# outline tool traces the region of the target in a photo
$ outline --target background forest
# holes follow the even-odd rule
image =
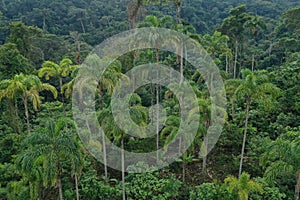
[[[0,199],[89,199],[150,199],[229,200],[233,199],[248,200],[299,200],[300,178],[300,0],[230,0],[226,1],[208,0],[50,0],[1,0],[0,5],[0,173]],[[202,141],[211,123],[211,99],[203,77],[187,62],[179,56],[156,49],[147,49],[137,52],[130,52],[118,58],[103,74],[96,90],[96,106],[99,124],[113,143],[129,151],[148,152],[163,147],[174,139],[180,125],[180,112],[179,101],[168,88],[152,84],[140,87],[130,99],[130,117],[139,125],[149,124],[149,108],[160,101],[167,115],[162,129],[152,138],[134,138],[123,132],[114,121],[110,107],[111,94],[119,78],[124,77],[126,72],[138,64],[161,63],[172,67],[189,80],[197,97],[201,116],[192,116],[200,120],[197,136],[188,151],[169,167],[149,173],[134,173],[150,167],[143,163],[128,167],[131,173],[117,171],[98,162],[85,148],[78,137],[72,115],[72,90],[80,65],[94,47],[107,38],[123,31],[141,27],[162,27],[172,29],[188,35],[204,47],[218,67],[225,85],[227,101],[226,121],[219,141],[207,157],[199,157]],[[121,160],[111,153],[104,143],[93,144],[108,158]]]

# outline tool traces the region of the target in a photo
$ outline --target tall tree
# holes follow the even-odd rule
[[[242,40],[243,40],[245,28],[245,23],[250,20],[252,15],[246,12],[246,5],[241,5],[237,7],[230,10],[230,16],[225,19],[224,20],[220,28],[220,31],[225,34],[232,38],[234,44],[235,50],[234,60],[233,73],[233,77],[236,78],[237,70],[238,56],[239,46]]]
[[[37,110],[41,104],[41,98],[39,95],[40,91],[46,90],[51,91],[55,98],[57,97],[57,93],[56,89],[52,86],[48,84],[42,83],[38,77],[33,75],[25,75],[21,73],[22,74],[16,75],[15,75],[13,79],[8,80],[4,80],[0,82],[1,87],[0,85],[1,91],[0,100],[4,97],[11,99],[14,99],[15,97],[20,95],[22,99],[24,105],[27,124],[27,129],[29,133],[30,131],[29,110],[28,105],[28,103],[29,99],[32,103],[34,109]]]
[[[62,118],[57,121],[49,120],[45,128],[38,128],[33,131],[26,139],[26,148],[20,155],[17,159],[17,163],[20,170],[21,170],[26,174],[30,174],[32,169],[38,164],[43,166],[42,171],[42,178],[44,186],[48,187],[52,186],[57,185],[59,192],[59,199],[63,200],[62,181],[62,174],[64,165],[61,164],[67,161],[72,167],[77,166],[80,159],[80,155],[78,145],[75,139],[74,130],[75,125],[73,121],[68,118]]]
[[[280,89],[276,87],[276,86],[269,82],[269,79],[265,75],[257,74],[252,73],[249,69],[245,69],[243,70],[242,71],[242,80],[241,84],[236,88],[235,95],[236,95],[238,99],[242,99],[246,101],[245,118],[244,132],[243,135],[244,135],[243,140],[241,154],[239,170],[239,177],[241,176],[242,170],[242,166],[244,158],[244,153],[245,149],[247,132],[249,120],[249,113],[251,104],[253,100],[257,100],[259,104],[260,103],[263,103],[266,107],[271,105],[272,100],[279,96],[280,92]]]
[[[172,23],[172,19],[170,16],[166,16],[162,18],[157,18],[156,16],[150,15],[148,17],[147,15],[145,19],[140,25],[139,23],[139,27],[149,27],[162,28],[167,26],[171,24]],[[158,165],[159,159],[159,151],[158,153],[159,145],[159,131],[160,131],[159,127],[160,119],[159,106],[156,107],[156,150],[157,148],[156,161]],[[159,49],[157,48],[155,48],[156,64],[156,78],[159,82],[159,74],[158,65],[160,61],[159,53]],[[160,92],[160,88],[159,84],[156,84],[156,89],[155,87],[156,93],[156,104],[158,105],[159,103],[160,95],[159,97]],[[160,34],[158,34],[158,38],[155,38],[155,44],[157,44],[157,47],[160,41],[166,39]],[[151,92],[152,90],[152,83],[151,85]],[[153,102],[152,100],[151,103]]]
[[[27,26],[22,22],[13,22],[9,25],[9,29],[10,33],[8,37],[8,42],[10,42],[16,44],[17,48],[22,54],[24,56],[30,60],[31,62],[36,60],[37,58],[35,57],[40,57],[41,49],[38,48],[34,43],[35,40],[42,37],[42,30],[34,26]]]
[[[0,47],[0,80],[5,79],[9,79],[13,78],[14,75],[22,73],[26,74],[30,74],[34,71],[34,67],[31,65],[29,60],[23,56],[19,50],[18,49],[16,44],[8,42],[1,46]]]
[[[260,30],[265,30],[267,27],[265,22],[264,19],[258,16],[251,16],[251,18],[246,22],[245,23],[245,27],[250,33],[254,38],[254,45],[256,48],[258,44],[257,41],[258,35],[259,37]],[[251,66],[252,72],[254,71],[255,63],[255,53],[254,51],[252,55],[252,59]]]
[[[49,80],[51,76],[52,77],[57,78],[59,81],[59,89],[61,97],[62,103],[64,103],[63,85],[63,78],[69,76],[69,75],[71,72],[72,71],[78,67],[75,65],[73,65],[73,63],[70,59],[66,58],[65,58],[58,64],[57,64],[51,61],[46,61],[39,70],[38,75],[40,77],[41,77],[45,76],[46,80]]]

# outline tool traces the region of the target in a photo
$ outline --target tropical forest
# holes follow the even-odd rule
[[[299,200],[300,192],[300,0],[71,0],[0,0],[0,200],[178,200]]]

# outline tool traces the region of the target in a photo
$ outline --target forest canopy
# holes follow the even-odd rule
[[[0,178],[0,199],[88,199],[130,199],[235,200],[299,200],[300,186],[300,2],[296,0],[231,0],[227,1],[183,0],[80,0],[73,1],[48,0],[1,0],[0,5]],[[188,39],[184,41],[177,38],[176,54],[158,48],[160,40],[174,39],[175,35],[169,36],[155,35],[151,38],[137,38],[135,42],[153,41],[153,48],[133,49],[113,60],[101,74],[88,67],[87,59],[99,65],[108,61],[92,53],[95,47],[115,35],[136,28],[154,30],[165,28],[182,34]],[[163,168],[158,169],[159,153],[147,158],[157,165],[140,162],[125,167],[126,153],[122,150],[118,156],[110,144],[117,148],[136,153],[154,152],[161,149],[167,151],[171,145],[181,154],[175,161]],[[189,62],[187,45],[189,40],[204,48],[210,60],[219,72],[208,77],[202,74]],[[126,96],[128,117],[127,123],[120,125],[115,118],[117,109],[112,106],[115,91],[119,87],[120,79],[125,84],[131,82],[132,95]],[[88,128],[82,131],[74,115],[75,103],[80,112],[85,109],[90,92],[94,94],[92,114],[79,120]],[[217,76],[224,86],[224,107],[213,107],[218,100],[211,97],[212,91]],[[176,136],[180,131],[189,136],[190,129],[181,129],[182,123],[197,124],[194,138],[187,138],[192,143],[187,147],[184,139]],[[151,82],[137,88],[140,79],[147,76],[154,80],[178,80],[178,84],[163,85]],[[134,78],[127,72],[147,63],[153,64],[148,72]],[[211,151],[205,138],[209,133],[220,130],[221,136]],[[215,114],[224,115],[224,126],[209,128],[215,123]],[[172,69],[166,77],[161,78],[158,68],[161,64]],[[99,127],[104,131],[90,141],[90,132]],[[194,93],[195,102],[190,103],[187,96],[188,89]],[[153,134],[147,138],[147,126],[153,128]],[[81,76],[85,69],[91,76]],[[113,167],[108,164],[114,161],[119,165]],[[97,159],[96,153],[101,154],[102,160]],[[130,127],[129,122],[134,123],[134,128]],[[110,52],[103,48],[103,54]],[[91,124],[91,116],[95,119]]]

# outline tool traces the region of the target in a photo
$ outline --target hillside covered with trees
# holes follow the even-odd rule
[[[86,200],[129,199],[139,200],[162,199],[200,200],[299,200],[300,185],[300,2],[296,0],[232,0],[224,1],[210,0],[78,0],[74,1],[48,0],[1,0],[0,5],[0,200],[47,199],[82,199]],[[183,34],[203,47],[219,70],[226,94],[226,109],[218,108],[225,118],[221,136],[208,155],[199,155],[201,151],[208,149],[204,139],[214,121],[215,110],[207,79],[186,59],[187,47],[179,46],[179,55],[156,48],[133,50],[122,55],[112,62],[96,83],[94,91],[83,86],[90,80],[86,77],[80,78],[80,72],[86,67],[84,62],[87,57],[98,63],[98,57],[91,53],[94,47],[110,37],[128,30],[145,27],[166,28]],[[166,86],[150,83],[136,89],[129,98],[128,111],[132,122],[141,128],[151,124],[155,127],[155,134],[148,138],[131,129],[136,136],[126,133],[116,120],[111,104],[115,89],[121,79],[134,84],[138,81],[125,74],[136,66],[148,63],[163,64],[177,71],[180,77],[169,77],[165,79],[180,79],[180,84]],[[128,151],[138,153],[153,152],[159,149],[166,149],[169,144],[176,143],[179,149],[184,148],[184,141],[175,138],[182,124],[182,99],[175,94],[185,95],[185,90],[179,90],[184,76],[195,95],[198,113],[193,109],[186,114],[188,123],[198,122],[196,134],[187,150],[174,162],[162,169],[140,162],[124,169],[126,157],[115,154],[109,143]],[[104,157],[104,162],[118,161],[120,166],[110,167],[95,158],[95,152],[89,151],[81,135],[90,136],[88,132],[78,133],[78,125],[74,117],[74,93],[82,108],[87,103],[82,100],[90,91],[95,94],[94,105],[97,126],[103,129],[107,138],[98,142],[96,138],[89,145]],[[159,76],[158,70],[153,66],[153,75]],[[158,162],[158,154],[148,159]],[[85,121],[90,132],[94,126]],[[146,173],[140,173],[146,169],[154,169]],[[159,103],[162,108],[154,107]],[[185,129],[186,135],[191,130]],[[75,85],[78,90],[74,92]]]

